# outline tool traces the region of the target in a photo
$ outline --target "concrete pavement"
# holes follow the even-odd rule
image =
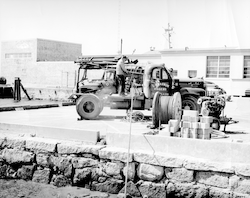
[[[28,126],[42,127],[46,128],[47,134],[49,136],[53,133],[48,131],[48,128],[67,129],[71,129],[85,131],[91,131],[100,132],[100,135],[104,135],[108,132],[125,133],[129,133],[130,127],[130,123],[123,119],[126,115],[126,110],[110,110],[107,106],[96,120],[87,120],[77,121],[78,115],[75,110],[75,106],[69,106],[63,107],[57,104],[59,108],[50,108],[31,110],[16,109],[20,111],[10,111],[0,112],[0,128],[1,132],[6,132],[7,129],[9,133],[31,133],[24,129]],[[233,98],[233,102],[227,102],[224,114],[228,117],[230,117],[240,122],[236,124],[231,124],[226,127],[226,132],[231,137],[223,140],[230,141],[233,139],[242,139],[247,142],[250,142],[250,98]],[[133,134],[140,134],[151,131],[146,126],[151,122],[139,122],[131,124],[131,130]],[[69,134],[61,133],[59,138],[64,138],[66,139],[71,137],[70,132]],[[151,111],[141,111],[146,115],[151,115]],[[42,136],[42,132],[37,135]]]

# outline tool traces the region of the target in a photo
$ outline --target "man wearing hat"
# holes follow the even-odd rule
[[[125,56],[122,56],[118,62],[117,61],[116,70],[116,74],[118,81],[118,94],[121,95],[125,95],[125,76],[128,72],[126,68],[125,69],[125,64],[124,64],[126,60],[127,60],[129,59]]]

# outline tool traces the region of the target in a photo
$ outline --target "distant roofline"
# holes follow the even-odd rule
[[[61,41],[49,39],[36,38],[36,40],[41,40],[45,41],[58,42],[62,43],[73,44],[81,45],[83,44],[73,42]]]
[[[132,57],[130,58],[134,57],[138,58],[143,57],[141,58],[146,57],[150,57],[148,58],[153,57],[151,58],[157,57],[161,57],[161,53],[153,54],[149,54],[146,53],[142,54],[122,54],[128,57]],[[82,55],[82,57],[87,57],[85,58],[90,57],[106,57],[104,58],[113,57],[119,57],[123,55],[118,54],[112,54],[106,55],[108,54],[104,55],[103,54],[101,55],[95,55],[91,54],[93,55]]]
[[[57,42],[71,44],[81,45],[82,47],[82,44],[80,43],[71,42],[61,41],[49,39],[35,38],[31,38],[29,39],[23,39],[9,40],[3,40],[2,43],[7,42],[11,42],[26,41],[36,41],[40,40],[45,41]]]
[[[175,54],[208,54],[225,53],[239,53],[243,54],[247,53],[250,54],[250,48],[239,48],[233,47],[229,48],[225,47],[226,48],[194,48],[174,49],[170,49],[160,50],[160,53],[163,54],[170,54],[168,55]]]

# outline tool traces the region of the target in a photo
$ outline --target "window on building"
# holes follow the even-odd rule
[[[5,56],[6,59],[21,58],[30,58],[31,57],[31,53],[6,53]]]
[[[243,78],[249,78],[250,80],[250,56],[244,56],[244,65]]]
[[[230,56],[208,56],[207,59],[207,68],[206,77],[209,78],[229,78],[230,72]]]
[[[178,74],[178,71],[177,70],[173,70],[172,74],[175,78]]]
[[[197,70],[188,70],[188,76],[189,78],[193,78],[197,77]]]

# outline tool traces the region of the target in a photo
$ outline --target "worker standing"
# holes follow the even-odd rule
[[[127,60],[129,59],[125,56],[122,56],[118,62],[117,61],[116,70],[116,74],[118,81],[118,94],[121,95],[125,95],[125,76],[128,72],[126,68],[125,69],[125,64],[124,64],[126,60]]]

